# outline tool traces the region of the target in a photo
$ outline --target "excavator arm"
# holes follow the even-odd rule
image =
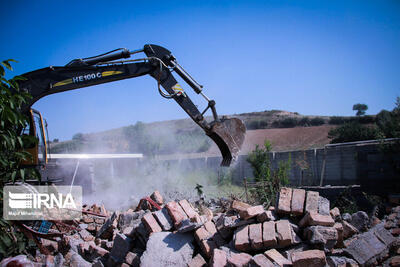
[[[171,52],[161,46],[153,45],[145,45],[142,50],[129,51],[125,49],[118,49],[102,55],[83,59],[76,59],[61,67],[49,67],[23,74],[26,79],[20,82],[20,89],[28,91],[32,95],[32,99],[23,107],[23,112],[27,112],[34,103],[44,96],[56,93],[119,80],[149,75],[156,79],[160,94],[165,98],[175,100],[181,107],[205,132],[218,146],[223,158],[221,166],[229,166],[236,158],[244,141],[245,127],[241,120],[234,118],[219,118],[215,108],[215,102],[203,94],[202,88],[177,62]],[[204,111],[200,112],[173,76],[173,72],[177,73],[197,94],[201,94],[208,103],[207,107]],[[207,122],[203,116],[210,108],[212,112],[213,121]],[[131,56],[142,52],[147,56],[143,58],[128,60]]]

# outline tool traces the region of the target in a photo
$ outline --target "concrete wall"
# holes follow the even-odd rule
[[[273,168],[277,168],[280,161],[286,161],[291,160],[291,168],[289,178],[291,185],[298,186],[311,186],[320,185],[322,176],[322,185],[340,185],[361,184],[374,190],[376,183],[385,183],[387,188],[384,190],[389,190],[393,189],[393,184],[399,184],[396,179],[400,179],[398,169],[400,165],[400,152],[389,154],[383,153],[379,144],[358,144],[339,146],[334,147],[328,146],[322,149],[315,149],[300,151],[278,152],[271,152],[270,157]],[[166,166],[171,166],[184,172],[188,172],[198,170],[206,170],[210,172],[214,172],[217,176],[222,178],[227,172],[231,173],[232,181],[237,184],[243,184],[243,178],[251,180],[253,176],[252,169],[249,163],[246,160],[248,155],[241,155],[236,162],[228,171],[220,167],[221,157],[208,157],[174,160],[163,160],[157,163]],[[102,160],[93,164],[105,166],[113,166],[113,172],[117,175],[128,175],[135,168],[145,163],[151,163],[145,157],[141,159],[122,159]]]

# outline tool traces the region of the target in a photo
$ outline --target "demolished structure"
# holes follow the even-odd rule
[[[121,212],[109,213],[105,208],[94,205],[84,209],[84,215],[80,222],[60,238],[52,240],[42,239],[40,252],[30,258],[23,255],[3,260],[1,264],[5,266],[12,261],[29,262],[37,266],[148,266],[293,266],[400,266],[400,206],[392,209],[391,214],[380,220],[374,216],[369,217],[365,212],[359,211],[353,214],[341,214],[337,207],[331,209],[329,201],[317,192],[291,188],[282,188],[278,196],[276,206],[265,209],[262,205],[255,206],[236,200],[221,199],[211,204],[199,201],[193,204],[185,199],[165,203],[161,194],[157,191],[142,200],[136,208]]]

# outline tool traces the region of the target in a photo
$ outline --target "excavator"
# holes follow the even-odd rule
[[[23,164],[37,167],[40,166],[42,171],[46,169],[48,158],[47,124],[40,113],[31,107],[36,101],[48,95],[70,90],[131,78],[148,75],[154,78],[157,82],[158,91],[164,99],[173,99],[205,133],[216,143],[222,154],[221,166],[229,166],[237,157],[243,143],[246,130],[245,126],[241,120],[236,118],[219,117],[215,107],[215,101],[207,97],[203,92],[203,86],[194,80],[177,61],[170,51],[163,47],[152,44],[147,44],[141,49],[131,51],[125,48],[121,48],[96,56],[85,58],[74,59],[64,66],[51,66],[23,74],[24,80],[19,81],[20,90],[28,91],[32,97],[22,108],[22,112],[28,115],[29,121],[29,126],[22,130],[21,134],[34,136],[38,139],[37,143],[26,149],[32,155],[32,159]],[[193,89],[196,94],[200,94],[207,102],[207,106],[201,113],[189,97],[187,93],[176,80],[172,73],[175,73]],[[208,122],[205,115],[209,109],[212,114],[212,121]],[[130,57],[143,52],[145,56],[136,59]]]

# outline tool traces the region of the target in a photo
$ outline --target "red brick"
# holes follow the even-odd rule
[[[168,203],[167,202],[166,207],[168,212],[174,223],[175,227],[178,227],[183,220],[187,219],[187,217],[185,213],[178,203],[172,201]]]
[[[258,215],[264,212],[264,209],[262,205],[257,205],[259,206],[253,206],[248,208],[243,211],[240,211],[240,217],[245,220],[247,220],[257,216]]]
[[[319,214],[316,212],[310,212],[305,215],[299,223],[300,228],[301,227],[318,225],[325,226],[333,226],[335,223],[331,216],[329,215],[323,215]]]
[[[213,267],[223,267],[227,265],[227,256],[225,251],[218,249],[214,249],[213,252],[212,258],[210,262],[210,266]]]
[[[268,248],[275,247],[277,244],[275,226],[275,222],[273,221],[263,222],[263,244],[264,248]]]
[[[337,230],[338,236],[338,238],[337,242],[335,246],[336,248],[340,248],[343,247],[343,227],[342,223],[335,223],[333,227]]]
[[[204,259],[201,255],[202,254],[198,254],[189,262],[188,267],[202,267],[207,265],[206,261]]]
[[[275,267],[275,265],[263,254],[258,254],[254,256],[251,262],[251,266],[258,267]]]
[[[356,228],[352,225],[346,221],[342,221],[343,231],[343,238],[346,239],[350,238],[350,237],[359,232],[358,231],[357,228]]]
[[[248,226],[244,226],[236,230],[235,234],[234,239],[235,248],[240,251],[247,251],[250,249],[249,230],[249,226],[247,225]]]
[[[140,261],[140,257],[139,254],[135,253],[129,251],[125,257],[125,262],[130,266],[138,266]]]
[[[330,215],[333,216],[331,217],[335,219],[335,221],[340,218],[341,214],[340,215],[340,210],[336,207],[330,210]]]
[[[163,203],[163,198],[159,191],[155,191],[151,194],[150,198],[154,201],[159,205],[162,205]]]
[[[293,189],[292,197],[291,202],[291,213],[294,215],[303,215],[304,209],[305,199],[306,195],[306,191],[302,189]]]
[[[96,254],[96,257],[104,257],[108,255],[109,253],[109,251],[105,249],[95,245],[96,244],[89,244],[89,249],[90,255],[91,253],[94,257]]]
[[[213,236],[216,232],[217,234],[217,230],[213,222],[211,221],[207,221],[204,225],[205,229]]]
[[[278,244],[280,247],[284,247],[288,246],[292,244],[292,231],[291,226],[288,220],[280,220],[276,222],[276,232],[277,234]]]
[[[179,200],[179,204],[185,213],[189,218],[190,219],[194,219],[198,217],[199,217],[199,215],[193,208],[189,202],[185,199],[184,199],[180,201]]]
[[[264,253],[266,257],[270,259],[273,263],[274,262],[280,266],[283,267],[283,266],[292,265],[292,262],[283,256],[275,249],[270,249]]]
[[[290,188],[282,187],[279,194],[278,204],[277,208],[277,212],[283,214],[289,214],[291,211],[291,207],[292,189]]]
[[[389,265],[392,267],[399,267],[400,265],[400,256],[396,256],[392,258],[391,257]]]
[[[400,235],[400,228],[395,228],[391,229],[392,236],[393,235],[397,236]]]
[[[256,224],[249,225],[249,237],[251,245],[252,248],[256,250],[263,248],[262,228],[262,224],[260,223]]]
[[[161,232],[162,230],[160,226],[157,222],[156,220],[151,213],[147,213],[142,217],[142,221],[146,228],[149,233],[149,234],[157,232]]]
[[[305,251],[299,252],[294,252],[291,257],[293,264],[294,267],[311,267],[309,266],[316,267],[321,267],[326,265],[326,259],[324,251],[318,250],[309,250]]]
[[[305,208],[304,212],[318,212],[318,205],[319,193],[314,191],[307,191],[306,196]]]
[[[252,258],[252,256],[246,253],[230,253],[230,255],[228,258],[228,265],[234,267],[241,267],[248,266]]]
[[[202,249],[203,252],[209,259],[212,255],[213,250],[217,247],[215,242],[212,240],[203,240],[199,243],[201,249]]]
[[[252,206],[246,203],[235,200],[232,203],[231,208],[238,212],[243,211],[244,211],[248,208]]]
[[[273,211],[268,210],[263,212],[257,216],[257,221],[262,223],[263,222],[268,221],[272,221],[276,220],[276,216],[275,216]]]
[[[200,241],[205,240],[209,238],[210,238],[211,234],[208,232],[204,226],[203,226],[199,228],[195,231],[195,235],[194,235],[196,240],[198,241],[196,242],[202,242]]]

